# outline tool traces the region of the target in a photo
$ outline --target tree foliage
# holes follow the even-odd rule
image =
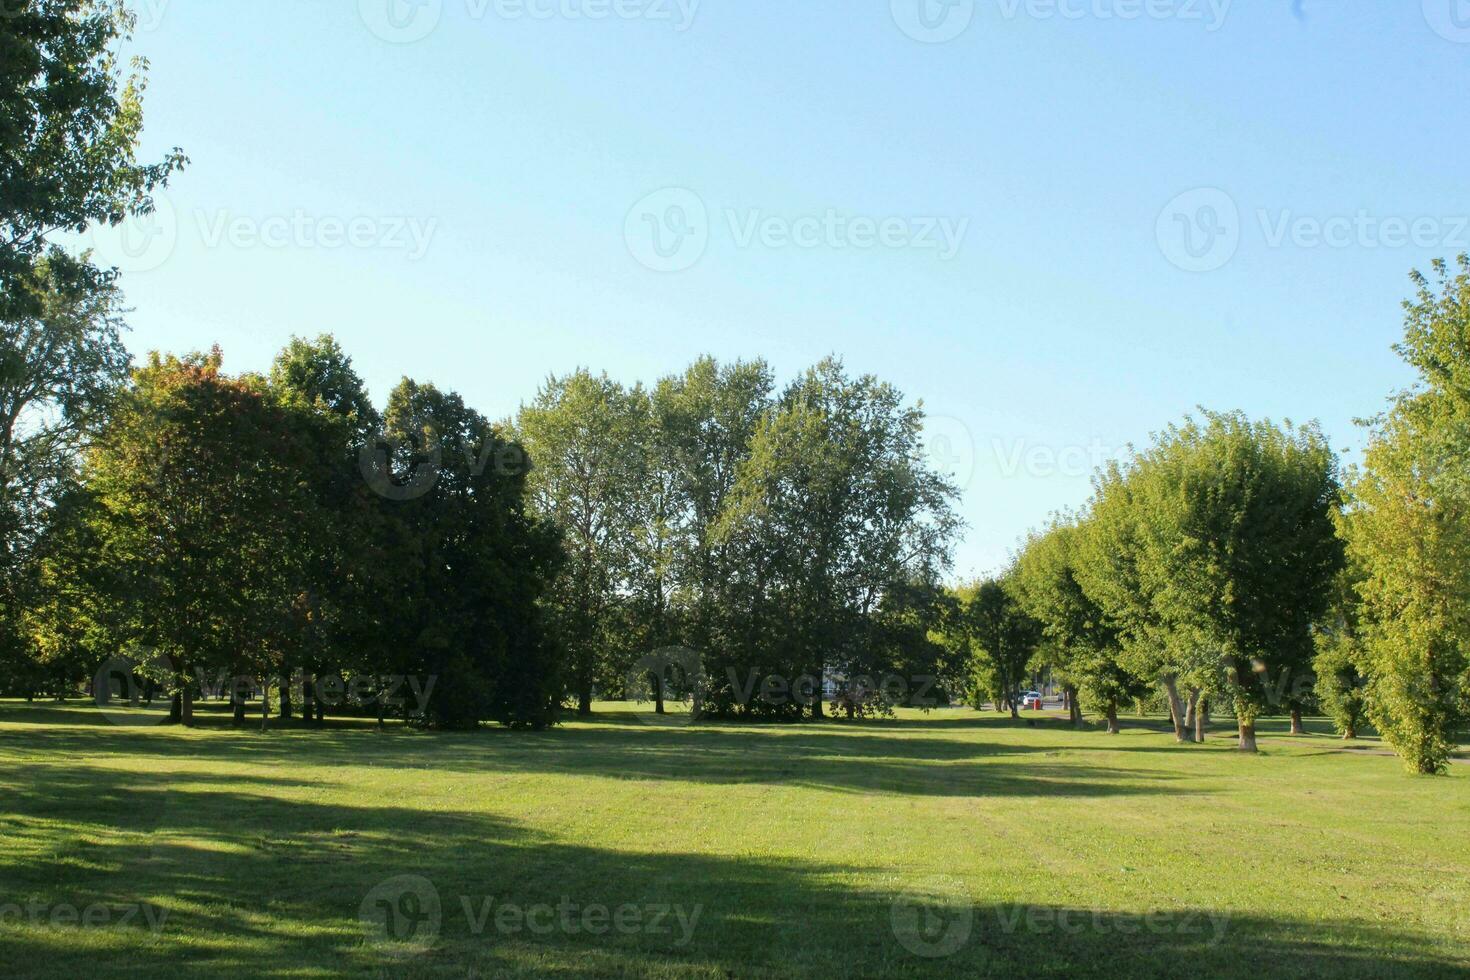
[[[121,0],[8,0],[0,20],[0,321],[38,314],[49,290],[36,290],[36,265],[44,256],[50,260],[50,277],[63,284],[65,291],[93,292],[112,277],[47,242],[56,232],[82,232],[94,224],[116,225],[129,215],[145,215],[154,209],[153,193],[186,162],[177,148],[156,164],[138,163],[136,150],[141,128],[146,62],[137,58],[126,71],[118,62],[117,46],[130,36],[135,19]]]
[[[1435,263],[1436,282],[1416,273],[1417,297],[1406,303],[1405,339],[1395,348],[1419,374],[1419,385],[1398,395],[1387,413],[1374,422],[1362,469],[1352,485],[1352,503],[1345,525],[1352,555],[1362,570],[1363,636],[1370,671],[1369,712],[1374,724],[1415,773],[1443,773],[1456,738],[1470,719],[1470,546],[1470,348],[1470,259],[1463,255],[1454,274],[1444,263]]]

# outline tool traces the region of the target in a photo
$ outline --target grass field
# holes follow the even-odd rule
[[[1265,722],[1260,757],[1236,755],[1225,732],[1207,746],[1175,746],[1167,733],[1137,723],[1118,737],[1067,730],[1054,718],[1030,726],[958,709],[870,724],[654,727],[605,704],[596,720],[541,734],[434,735],[343,721],[325,730],[231,731],[219,715],[195,730],[109,724],[94,707],[0,704],[0,976],[72,977],[226,975],[538,976],[1393,977],[1470,976],[1470,765],[1443,779],[1411,778],[1393,757],[1344,750],[1324,732],[1293,739]]]

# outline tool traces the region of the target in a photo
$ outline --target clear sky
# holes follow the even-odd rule
[[[336,334],[380,401],[402,374],[455,389],[491,418],[509,415],[549,375],[583,365],[648,382],[702,355],[768,358],[783,380],[828,353],[893,382],[934,415],[935,453],[962,482],[968,534],[956,557],[959,575],[992,570],[1047,512],[1086,500],[1092,463],[1201,405],[1321,423],[1340,448],[1361,444],[1354,423],[1410,378],[1392,353],[1410,269],[1470,248],[1470,2],[1421,0],[700,0],[137,0],[142,22],[134,47],[152,61],[145,146],[153,156],[177,143],[192,157],[152,226],[96,236],[100,258],[122,265],[136,352],[224,347],[228,370],[262,369],[290,335]]]

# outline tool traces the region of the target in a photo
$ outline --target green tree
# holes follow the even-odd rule
[[[802,680],[802,697],[817,718],[822,714],[821,686],[826,675],[850,676],[863,666],[867,625],[888,592],[911,579],[933,580],[949,565],[951,543],[959,523],[952,510],[954,486],[924,465],[921,450],[923,408],[906,405],[901,392],[872,376],[849,377],[838,360],[828,358],[798,378],[756,428],[721,525],[721,534],[744,558],[731,577],[752,603],[751,616],[781,624],[775,654],[777,666]]]
[[[1367,652],[1363,641],[1362,620],[1362,602],[1358,592],[1362,578],[1349,566],[1338,579],[1331,608],[1317,629],[1314,668],[1316,698],[1344,739],[1355,739],[1367,718]]]
[[[1045,653],[1073,694],[1073,724],[1082,724],[1079,696],[1104,714],[1109,734],[1119,733],[1118,706],[1144,694],[1139,680],[1122,665],[1119,630],[1100,605],[1087,594],[1078,576],[1079,549],[1085,530],[1073,518],[1055,518],[1043,531],[1031,534],[1017,559],[1013,577],[1015,592],[1024,611],[1042,625]]]
[[[418,675],[436,682],[426,721],[445,728],[472,728],[490,719],[515,728],[544,728],[554,723],[563,683],[559,650],[547,627],[544,604],[559,566],[559,541],[554,527],[529,512],[524,449],[453,394],[405,378],[391,393],[383,416],[384,434],[392,445],[431,455],[433,477],[402,500],[395,493],[383,498],[395,562],[391,575],[365,580],[372,585],[354,611],[382,628],[386,645],[375,648],[392,661],[363,664],[366,672]]]
[[[44,573],[50,585],[77,601],[54,605],[38,626],[43,646],[55,656],[79,640],[90,645],[96,662],[135,645],[156,649],[173,664],[178,719],[191,723],[196,675],[263,676],[273,673],[280,618],[290,602],[292,582],[282,557],[291,551],[299,525],[299,474],[304,470],[308,448],[298,437],[290,417],[269,398],[258,379],[225,377],[218,352],[179,359],[154,356],[140,369],[86,460],[84,497],[73,510],[80,526],[66,536],[72,546],[52,550]]]
[[[1470,482],[1464,462],[1470,450],[1470,257],[1462,255],[1454,274],[1443,261],[1435,262],[1436,283],[1416,272],[1417,297],[1405,303],[1405,335],[1395,349],[1419,373],[1418,385],[1396,396],[1389,411],[1374,422],[1361,471],[1351,485],[1352,499],[1345,526],[1353,560],[1362,570],[1363,636],[1369,676],[1369,714],[1374,724],[1414,773],[1442,773],[1458,736],[1470,719],[1470,562]]]
[[[618,665],[608,653],[625,619],[621,609],[632,586],[631,573],[640,548],[639,533],[648,531],[657,514],[648,507],[648,493],[641,481],[647,476],[648,431],[646,399],[640,388],[630,391],[607,377],[580,370],[565,377],[548,379],[532,403],[521,408],[515,430],[531,459],[530,490],[534,511],[554,523],[564,538],[565,560],[552,592],[552,618],[567,656],[567,678],[579,714],[588,715],[598,683],[621,681]]]
[[[393,640],[380,624],[381,606],[363,600],[374,595],[380,604],[395,596],[397,559],[392,546],[403,539],[389,524],[380,500],[360,472],[360,460],[370,438],[381,429],[381,421],[350,358],[330,335],[310,340],[294,337],[273,361],[269,379],[270,391],[293,417],[312,450],[302,479],[314,520],[300,528],[296,548],[282,560],[292,562],[297,584],[281,644],[281,711],[284,718],[294,715],[292,692],[297,675],[301,681],[301,713],[308,722],[324,720],[328,705],[316,696],[317,679],[353,669],[382,674]],[[380,719],[387,706],[379,702]]]
[[[8,0],[0,14],[0,153],[0,322],[40,314],[50,290],[37,288],[37,261],[48,256],[51,268],[44,278],[60,283],[65,294],[94,293],[112,277],[47,242],[56,232],[80,232],[95,224],[117,225],[128,215],[146,215],[154,209],[152,193],[187,162],[177,148],[155,164],[140,164],[135,153],[141,129],[146,62],[135,58],[126,74],[118,63],[117,46],[130,37],[135,18],[119,0]]]
[[[1140,676],[1158,678],[1165,688],[1179,741],[1191,740],[1178,684],[1182,680],[1205,694],[1217,691],[1230,698],[1238,721],[1241,750],[1255,751],[1255,717],[1285,703],[1282,692],[1295,676],[1310,678],[1314,626],[1329,606],[1332,582],[1342,566],[1342,549],[1333,524],[1340,496],[1335,457],[1317,427],[1251,422],[1239,413],[1205,413],[1203,420],[1170,427],[1124,465],[1113,465],[1099,478],[1082,571],[1084,587],[1120,626],[1126,662]]]
[[[960,586],[954,593],[955,602],[944,631],[950,643],[963,652],[969,663],[973,686],[972,695],[976,708],[982,699],[991,701],[999,708],[1008,708],[1013,719],[1018,718],[1018,695],[1028,667],[1042,639],[1042,625],[1025,613],[1017,600],[1015,580],[1008,575]]]
[[[38,679],[25,664],[33,658],[32,646],[19,618],[22,608],[37,597],[25,595],[36,582],[33,554],[51,508],[74,483],[81,452],[94,435],[114,397],[127,378],[129,359],[121,341],[122,326],[116,291],[111,286],[63,288],[51,281],[52,264],[42,261],[35,270],[35,277],[49,285],[36,291],[40,299],[33,315],[21,314],[0,322],[0,662],[11,664],[11,673]]]
[[[722,364],[703,356],[682,373],[661,379],[651,394],[652,429],[650,461],[664,474],[655,483],[664,501],[656,510],[663,528],[661,582],[670,585],[672,613],[659,642],[676,643],[699,652],[704,662],[707,692],[729,712],[738,700],[728,672],[748,663],[748,653],[763,644],[758,624],[738,612],[751,604],[738,590],[732,576],[743,553],[719,532],[721,519],[730,504],[741,465],[748,453],[757,425],[770,406],[773,383],[770,367],[761,361]]]

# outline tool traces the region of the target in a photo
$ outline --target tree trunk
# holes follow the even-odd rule
[[[314,701],[315,675],[304,672],[302,688],[302,717],[304,722],[311,723],[314,718],[315,708]]]
[[[279,715],[282,720],[290,720],[293,716],[293,706],[291,692],[292,679],[289,668],[283,667],[281,673],[279,681],[280,699],[280,706]]]
[[[1342,737],[1345,740],[1353,740],[1358,738],[1356,724],[1350,722],[1346,727]]]
[[[268,730],[268,721],[270,713],[270,701],[269,696],[270,690],[269,679],[269,675],[265,675],[262,679],[260,694],[261,702],[261,728],[262,734]]]
[[[662,671],[656,671],[651,673],[653,690],[655,701],[655,713],[661,715],[665,714],[664,685],[664,679]]]
[[[1120,727],[1118,719],[1116,700],[1109,700],[1106,710],[1107,734],[1116,735],[1120,733]]]
[[[1184,726],[1187,731],[1193,731],[1195,727],[1195,720],[1200,693],[1199,689],[1195,688],[1189,688],[1185,714],[1185,721]]]
[[[324,724],[326,707],[325,701],[318,697],[315,701],[315,723],[319,725]]]
[[[1168,699],[1172,721],[1177,742],[1184,743],[1192,741],[1191,735],[1184,726],[1185,707],[1179,693],[1176,679],[1172,676],[1163,678],[1162,683]]]
[[[1195,713],[1195,742],[1204,743],[1206,739],[1206,734],[1209,721],[1209,702],[1208,697],[1200,696]]]
[[[1302,719],[1302,713],[1300,708],[1294,707],[1290,709],[1290,715],[1291,721],[1290,734],[1299,736],[1305,734]]]
[[[191,727],[194,722],[194,711],[193,692],[191,687],[186,683],[183,689],[181,697],[181,707],[180,722],[186,727]]]
[[[1064,687],[1064,696],[1067,702],[1070,722],[1074,728],[1080,729],[1084,727],[1084,721],[1078,700],[1077,687]]]
[[[584,683],[578,693],[578,707],[577,711],[578,715],[583,717],[590,716],[592,712],[592,698],[590,684]]]
[[[1257,752],[1256,732],[1253,722],[1248,722],[1243,719],[1239,723],[1239,742],[1238,749],[1242,752],[1253,753]]]
[[[173,724],[177,724],[181,722],[182,718],[182,705],[181,694],[175,693],[171,698],[169,721]]]

